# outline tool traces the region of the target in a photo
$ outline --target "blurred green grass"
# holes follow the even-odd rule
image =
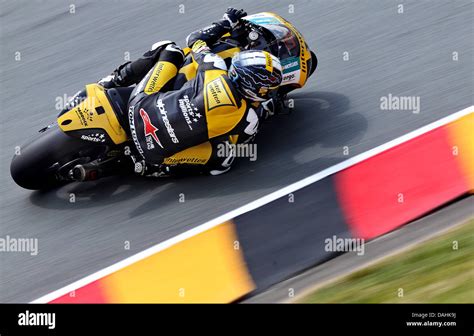
[[[474,219],[457,228],[417,246],[343,278],[319,289],[298,302],[302,303],[474,303]],[[399,296],[399,289],[403,289],[403,296]],[[457,250],[453,248],[457,240]]]

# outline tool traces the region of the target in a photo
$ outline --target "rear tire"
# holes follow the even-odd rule
[[[55,163],[64,164],[75,158],[80,156],[80,152],[95,145],[82,140],[70,137],[61,131],[56,123],[49,127],[19,149],[19,154],[13,157],[10,168],[11,175],[16,184],[26,189],[37,190],[51,189],[65,182],[57,176],[57,167],[52,167]]]

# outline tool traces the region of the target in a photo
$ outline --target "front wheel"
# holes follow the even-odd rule
[[[26,189],[36,190],[49,189],[64,183],[65,179],[61,177],[58,173],[59,168],[72,160],[82,158],[85,152],[97,151],[97,145],[75,138],[70,137],[61,131],[56,123],[40,131],[39,135],[20,148],[13,158],[10,167],[11,176],[18,185]]]

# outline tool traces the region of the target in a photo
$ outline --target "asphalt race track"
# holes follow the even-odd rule
[[[214,0],[215,6],[199,1],[75,1],[75,14],[68,13],[70,1],[7,1],[0,4],[1,74],[1,106],[0,140],[1,146],[0,235],[21,238],[39,238],[39,254],[33,257],[26,253],[0,253],[0,302],[28,302],[257,198],[348,158],[342,154],[346,145],[350,155],[358,154],[472,104],[473,82],[473,3],[469,0],[404,2],[404,14],[397,13],[399,1],[384,0],[340,1],[276,1],[255,5],[255,1],[233,2],[249,12],[272,11],[285,17],[299,28],[319,57],[319,68],[304,89],[295,94],[295,112],[288,116],[280,116],[267,123],[259,135],[258,158],[254,163],[242,158],[233,171],[223,176],[154,181],[133,177],[122,179],[111,178],[92,183],[69,185],[48,193],[33,192],[21,189],[10,179],[9,166],[14,149],[40,128],[54,120],[56,97],[75,94],[84,84],[96,81],[124,62],[124,53],[129,52],[133,60],[158,40],[169,39],[183,45],[186,34],[219,18],[231,2]],[[380,98],[389,95],[420,97],[421,109],[418,114],[408,111],[385,111],[380,109]],[[288,13],[289,2],[295,3],[294,13]],[[179,14],[179,4],[185,4],[185,14]],[[123,249],[126,241],[130,242],[130,250]],[[21,52],[21,60],[15,60],[16,52]],[[349,60],[343,60],[344,52],[349,52]],[[179,203],[180,194],[184,194],[185,202]],[[71,193],[75,194],[75,203],[70,202]],[[458,60],[453,60],[453,52],[457,52]]]

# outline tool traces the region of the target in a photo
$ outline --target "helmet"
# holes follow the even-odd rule
[[[255,50],[247,50],[239,53],[233,57],[229,71],[229,77],[236,87],[239,92],[246,98],[252,101],[264,101],[270,98],[272,94],[276,92],[282,80],[282,68],[278,58],[265,51]]]

